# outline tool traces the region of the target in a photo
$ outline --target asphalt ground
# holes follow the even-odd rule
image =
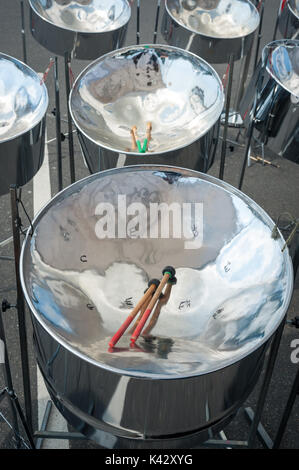
[[[270,160],[280,168],[253,162],[246,172],[242,190],[255,201],[275,220],[284,212],[290,212],[295,218],[299,218],[299,165],[278,157],[269,156]],[[298,366],[291,361],[292,341],[299,338],[298,330],[286,325],[280,347],[262,417],[262,422],[271,439],[275,436]],[[19,0],[0,0],[0,51],[23,61],[20,4]],[[22,406],[24,405],[17,317],[15,309],[10,309],[4,313],[5,328],[13,379],[14,388]],[[57,161],[55,119],[52,112],[55,107],[53,68],[49,73],[46,83],[49,94],[49,104],[47,121],[48,157],[48,166],[50,186],[48,196],[53,197],[57,192]],[[25,0],[25,31],[28,65],[37,72],[44,73],[53,55],[32,38],[29,28],[29,5]],[[33,425],[35,430],[40,428],[39,418],[43,413],[40,397],[40,383],[33,349],[30,316],[27,309],[27,321],[33,412]],[[227,151],[224,180],[237,187],[239,178],[246,140],[243,133],[239,139],[239,145],[230,142]],[[14,304],[16,299],[15,276],[13,262],[0,260],[0,302],[4,297]],[[156,0],[141,0],[141,43],[152,43],[156,10]],[[11,413],[6,398],[0,405],[0,449],[13,449],[15,445],[10,427]],[[281,446],[284,449],[299,449],[299,399],[296,400]],[[30,218],[34,216],[37,206],[47,201],[37,193],[39,174],[22,189],[22,200]],[[260,49],[272,40],[279,0],[266,0],[263,28]],[[8,239],[12,236],[10,202],[9,195],[0,196],[0,242]],[[247,440],[249,427],[242,408],[236,417],[225,429],[225,435],[230,439]],[[67,134],[67,114],[64,78],[64,64],[62,58],[58,58],[62,121],[62,133]],[[64,443],[47,440],[43,446],[50,448],[76,448],[85,449],[100,447],[88,441],[72,441]],[[76,135],[74,135],[76,171],[76,181],[90,174],[84,164]],[[70,176],[68,154],[68,142],[67,138],[62,142],[63,162],[63,187],[70,185]],[[289,320],[299,314],[299,280],[297,275],[292,299],[288,312]],[[136,44],[136,12],[134,7],[132,19],[125,44]],[[258,384],[244,406],[255,408],[262,380],[263,372]],[[87,61],[73,60],[72,70],[75,77],[88,65]],[[218,178],[219,170],[221,143],[217,150],[216,162],[208,173]],[[0,246],[0,256],[13,256],[12,243]],[[233,95],[237,85],[239,77],[238,68],[240,64],[236,63],[233,85]],[[57,412],[52,417],[51,425],[53,430],[61,419]],[[238,131],[229,128],[228,136],[231,141],[235,141]],[[221,78],[224,74],[226,67],[213,64]],[[24,227],[28,226],[26,215],[21,213],[22,222]],[[0,391],[5,385],[3,375],[0,375]],[[164,43],[159,32],[157,43]],[[256,447],[261,448],[262,444],[257,440]],[[163,1],[162,3],[160,22],[163,12]],[[288,228],[283,234],[289,235]],[[252,74],[251,67],[248,80]]]

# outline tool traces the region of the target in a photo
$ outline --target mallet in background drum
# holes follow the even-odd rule
[[[149,143],[151,139],[152,126],[152,122],[147,122],[146,133],[146,137],[143,142],[143,143],[142,147],[137,132],[137,126],[133,126],[130,131],[131,135],[131,150],[134,151],[138,150],[140,154],[141,153],[146,153],[148,150]]]
[[[152,298],[146,310],[131,337],[131,344],[134,344],[138,338],[144,326],[161,294],[163,289],[167,282],[175,276],[175,269],[169,265],[168,267],[164,268],[162,272],[163,273],[163,277]]]
[[[112,338],[109,343],[110,348],[111,347],[112,349],[123,335],[139,311],[143,306],[144,303],[148,301],[148,299],[152,298],[152,296],[160,284],[160,281],[156,279],[152,279],[154,280],[149,281],[148,286],[149,286],[147,290],[145,292],[143,296],[132,311],[124,322],[119,329]]]

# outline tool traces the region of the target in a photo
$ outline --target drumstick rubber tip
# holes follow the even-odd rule
[[[169,279],[168,282],[168,284],[175,285],[177,284],[177,279],[174,275],[174,277]]]
[[[176,273],[175,269],[171,266],[166,266],[162,271],[163,277],[165,274],[169,274],[169,278],[170,280],[174,278]]]

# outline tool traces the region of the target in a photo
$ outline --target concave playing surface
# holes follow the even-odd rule
[[[233,188],[213,178],[192,171],[155,166],[151,167],[126,167],[96,174],[71,186],[52,200],[34,222],[35,230],[32,238],[28,234],[22,253],[22,281],[27,300],[38,321],[64,346],[102,367],[111,368],[137,376],[181,377],[195,375],[221,368],[245,356],[265,342],[275,330],[286,313],[292,289],[292,267],[287,250],[281,251],[284,243],[279,234],[272,236],[273,222],[255,203]],[[162,309],[159,319],[150,336],[138,339],[136,349],[130,349],[130,334],[124,335],[113,352],[108,351],[109,341],[141,297],[150,279],[162,277],[161,271],[167,264],[176,268],[177,285],[173,287],[169,302]],[[149,216],[152,205],[163,203],[166,208],[173,202],[184,208],[183,230],[178,234],[178,219],[169,218],[169,238],[162,238],[159,227],[159,217]],[[105,225],[102,203],[110,203],[109,216],[110,224],[115,210],[115,224]],[[100,239],[101,227],[109,231],[109,238]]]
[[[258,27],[259,21],[259,15],[253,4],[247,0],[167,0],[166,7],[173,18],[180,24],[188,29],[200,34],[214,38],[236,38],[246,36],[254,31]]]
[[[28,131],[38,124],[45,114],[48,106],[48,96],[46,88],[37,74],[27,66],[13,57],[0,53],[0,143],[12,139]]]
[[[119,28],[129,21],[131,13],[131,9],[127,0],[35,0],[30,0],[31,7],[43,18],[49,22],[64,29],[68,29],[73,31],[90,33],[105,32],[114,30]]]
[[[299,98],[299,40],[279,40],[271,43],[266,46],[263,51],[263,57],[265,65],[268,71],[273,78],[288,91],[297,98]]]
[[[224,97],[221,81],[213,68],[197,56],[176,48],[165,46],[137,46],[125,48],[107,55],[97,60],[85,69],[77,79],[70,96],[70,109],[76,125],[80,131],[97,144],[118,152],[131,152],[132,145],[130,131],[133,126],[137,126],[138,136],[142,142],[145,137],[147,123],[152,122],[152,137],[148,147],[150,154],[161,153],[183,147],[193,142],[208,132],[218,119],[223,108]]]

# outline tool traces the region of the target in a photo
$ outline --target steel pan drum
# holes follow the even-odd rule
[[[157,45],[153,46],[130,46],[103,56],[88,66],[77,79],[70,94],[69,105],[71,114],[77,129],[83,152],[91,173],[119,166],[120,162],[127,165],[146,163],[177,165],[206,172],[213,163],[219,128],[218,124],[224,102],[223,89],[220,79],[212,67],[197,56],[173,47]],[[143,142],[148,121],[152,124],[151,138],[147,153],[139,153],[132,150],[130,129],[136,124],[138,130],[138,135]]]
[[[100,443],[111,433],[114,437],[109,446],[188,447],[194,436],[198,439],[208,438],[207,428],[220,426],[232,416],[245,400],[258,380],[268,343],[285,316],[292,295],[293,273],[288,249],[281,251],[285,241],[272,233],[274,224],[267,214],[249,198],[228,184],[198,172],[172,167],[140,165],[100,172],[76,183],[59,193],[35,218],[33,237],[28,232],[21,255],[21,276],[23,289],[32,314],[37,359],[52,399],[66,419],[84,434]],[[177,283],[167,304],[162,308],[159,320],[149,336],[140,338],[133,349],[129,347],[129,335],[124,335],[113,350],[108,349],[109,341],[141,297],[150,278],[161,278],[161,271],[167,264],[176,268]],[[197,204],[203,211],[193,208],[184,214],[184,236],[174,235],[175,222],[169,216],[169,238],[151,236],[163,218],[148,217],[154,203],[163,206]],[[98,224],[103,222],[100,204],[110,204],[115,217],[109,236],[101,237]],[[145,232],[139,237],[136,210],[146,214]]]
[[[299,39],[299,0],[289,0],[283,5],[283,9],[279,21],[279,29],[283,37],[284,38]]]
[[[72,58],[91,60],[122,46],[125,39],[127,27],[131,14],[131,8],[127,0],[49,0],[46,2],[42,0],[29,0],[30,5],[31,25],[31,31],[36,40],[47,49],[59,55],[63,55],[66,52],[70,53]]]
[[[249,0],[166,0],[166,7],[162,24],[162,33],[168,44],[182,48],[197,54],[206,60],[211,63],[228,63],[230,55],[234,54],[234,60],[238,60],[244,56],[250,51],[254,37],[254,34],[258,27],[260,19],[259,14],[255,6]]]
[[[248,88],[247,97],[244,98],[243,108],[248,107],[256,93],[257,79],[260,73],[264,74],[261,90],[257,105],[254,124],[256,128],[260,133],[260,139],[267,147],[271,151],[275,154],[293,161],[299,164],[299,154],[298,150],[299,146],[299,40],[280,40],[269,43],[263,50],[262,55],[262,60]]]
[[[10,56],[0,53],[0,195],[7,194],[11,185],[23,186],[34,176],[39,169],[43,161],[44,155],[45,117],[48,104],[48,95],[46,87],[37,74],[25,64]]]

